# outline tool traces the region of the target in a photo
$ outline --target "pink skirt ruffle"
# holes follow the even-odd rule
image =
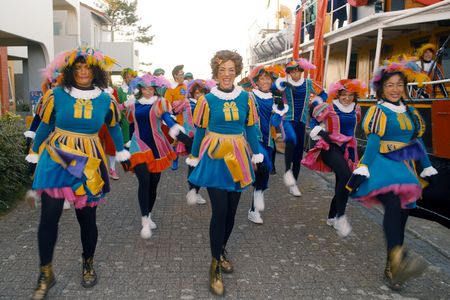
[[[365,206],[370,207],[374,205],[381,204],[377,197],[379,195],[388,193],[392,192],[400,198],[401,206],[403,209],[407,208],[407,205],[415,202],[421,198],[422,192],[422,188],[416,184],[392,184],[394,185],[387,186],[377,190],[372,191],[372,192],[365,196],[354,199],[359,201],[365,205]]]
[[[35,190],[40,195],[45,192],[51,197],[60,199],[63,198],[69,202],[73,204],[76,209],[81,209],[85,207],[94,207],[104,202],[105,198],[103,197],[98,200],[87,203],[88,198],[87,195],[79,196],[75,195],[71,187],[64,187],[62,188],[49,188],[41,190]]]

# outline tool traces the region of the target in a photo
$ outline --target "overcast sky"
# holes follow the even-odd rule
[[[175,65],[185,64],[184,72],[192,72],[195,78],[211,78],[209,62],[216,51],[225,49],[236,50],[244,57],[250,40],[254,34],[254,30],[249,35],[249,29],[258,18],[258,27],[264,27],[268,19],[274,20],[274,12],[266,9],[268,0],[162,0],[158,1],[150,0],[139,0],[138,5],[138,12],[143,24],[152,24],[151,32],[155,37],[151,46],[139,46],[141,62],[152,63],[151,72],[156,68],[163,68],[166,72],[166,78],[171,79],[171,71]],[[279,0],[293,11],[298,0]],[[271,5],[276,5],[277,1],[273,0]]]

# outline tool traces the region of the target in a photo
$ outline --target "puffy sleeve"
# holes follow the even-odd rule
[[[426,150],[426,146],[423,142],[422,137],[426,129],[426,126],[424,121],[421,115],[417,109],[411,106],[408,106],[408,108],[411,112],[414,119],[414,125],[419,128],[417,128],[417,138],[421,144],[424,150]],[[423,168],[424,168],[428,167],[432,165],[430,160],[427,154],[420,159],[420,162]]]
[[[360,163],[360,165],[366,165],[369,169],[378,152],[379,152],[381,137],[384,136],[386,125],[387,120],[386,116],[380,107],[376,106],[372,106],[367,112],[363,121],[363,129],[368,138],[368,139],[365,151]]]
[[[52,125],[54,122],[54,98],[53,89],[52,91],[51,89],[46,92],[41,101],[41,105],[40,105],[38,113],[40,117],[42,122],[48,125]]]
[[[367,137],[371,134],[375,134],[381,137],[383,137],[385,132],[387,119],[385,114],[380,107],[376,106],[372,106],[367,112],[364,118],[362,126]]]
[[[421,115],[418,110],[415,107],[409,106],[408,107],[410,110],[414,119],[414,125],[419,128],[417,128],[417,135],[420,139],[422,137],[425,132],[426,128],[426,125]]]
[[[154,105],[154,111],[157,117],[160,118],[161,118],[164,113],[172,114],[172,107],[170,103],[166,98],[160,97],[156,103]]]
[[[247,126],[253,126],[253,125],[258,123],[259,120],[258,113],[255,102],[255,100],[252,95],[253,94],[249,94],[248,103],[248,108],[249,108],[247,116]]]
[[[210,109],[207,101],[204,95],[197,101],[194,112],[193,121],[194,125],[198,127],[199,128],[207,128],[208,126],[209,121]]]
[[[54,129],[55,123],[54,95],[52,90],[48,90],[43,97],[41,101],[41,105],[39,113],[41,120],[37,129],[33,145],[31,149],[31,153],[38,153],[41,145],[46,139],[49,135]]]
[[[120,112],[118,105],[118,104],[116,101],[113,97],[111,97],[109,109],[105,122],[108,127],[112,127],[117,126],[115,125],[119,123],[121,117]]]
[[[249,107],[247,118],[246,135],[248,143],[253,153],[256,154],[260,153],[258,138],[257,125],[259,121],[257,109],[255,103],[253,96],[249,95],[248,102],[248,109]]]

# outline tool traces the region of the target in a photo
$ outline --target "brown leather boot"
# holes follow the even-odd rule
[[[35,300],[40,300],[45,298],[49,290],[55,283],[55,279],[51,263],[48,264],[40,267],[40,274],[38,280],[37,286],[32,295],[32,299]]]
[[[93,257],[88,258],[84,258],[84,255],[83,258],[83,267],[81,285],[85,288],[89,288],[95,286],[97,283],[97,276],[93,266]]]
[[[228,258],[227,253],[228,252],[224,249],[222,254],[220,257],[220,266],[223,272],[226,273],[232,273],[233,271],[233,266],[231,262]]]
[[[224,286],[222,276],[221,269],[219,261],[215,258],[212,258],[212,260],[210,270],[210,289],[212,293],[216,295],[221,296],[224,294]]]
[[[424,272],[427,267],[427,264],[424,259],[416,255],[412,255],[404,250],[402,246],[395,246],[389,253],[390,268],[392,273],[392,284],[401,286],[404,282],[410,279],[420,276]]]

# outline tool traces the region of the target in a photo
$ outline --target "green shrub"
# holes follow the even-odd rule
[[[9,113],[0,116],[0,211],[3,211],[9,208],[14,201],[21,197],[21,193],[24,191],[24,187],[30,183],[30,178],[28,174],[28,165],[24,158],[24,138],[23,133],[25,130],[25,126],[23,120],[17,115]]]

